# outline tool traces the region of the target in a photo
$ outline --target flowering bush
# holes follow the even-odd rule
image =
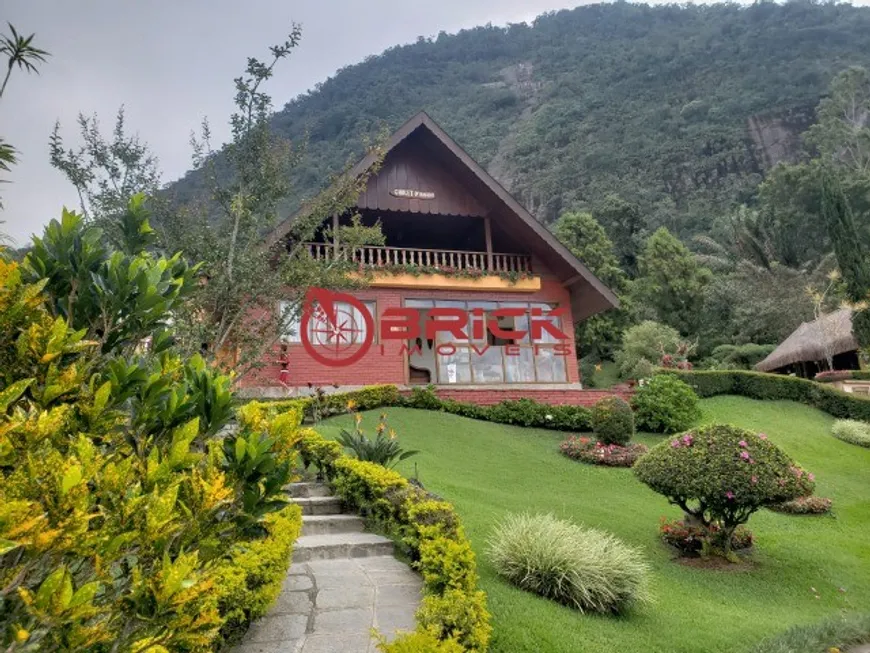
[[[837,420],[833,425],[831,431],[833,436],[845,442],[865,447],[870,447],[870,423],[854,420]]]
[[[645,445],[637,443],[624,446],[613,444],[608,445],[585,436],[571,436],[560,445],[560,451],[570,458],[592,464],[617,467],[631,467],[639,457],[649,450]]]
[[[758,509],[812,494],[815,477],[802,469],[762,434],[757,434],[729,425],[714,424],[700,427],[656,445],[634,465],[634,471],[639,479],[707,528],[716,527],[721,534],[721,546],[714,547],[730,558],[733,532]]]
[[[630,406],[625,400],[616,396],[610,396],[602,399],[593,406],[591,413],[592,428],[599,442],[606,444],[626,445],[634,434],[635,430],[635,424],[634,415]]]
[[[769,506],[770,509],[777,512],[789,514],[826,514],[830,512],[832,505],[832,501],[830,498],[813,496],[804,496],[793,500]]]
[[[685,555],[703,554],[711,542],[715,543],[721,539],[721,530],[715,523],[707,527],[700,524],[693,524],[685,520],[672,520],[662,517],[660,527],[660,533],[663,541]],[[731,550],[742,550],[751,547],[753,543],[753,537],[752,532],[740,525],[734,531],[731,538]]]
[[[642,430],[647,430],[655,432],[674,433],[688,428],[700,418],[700,412],[697,395],[689,386],[672,375],[661,374],[654,377],[639,387],[632,400],[638,427]]]

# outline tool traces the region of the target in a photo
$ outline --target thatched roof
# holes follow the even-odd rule
[[[811,322],[803,323],[767,357],[755,366],[757,370],[768,372],[799,362],[819,361],[831,356],[858,349],[858,345],[852,333],[852,309],[842,308]]]

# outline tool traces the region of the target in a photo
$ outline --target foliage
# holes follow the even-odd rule
[[[634,472],[641,481],[679,507],[694,520],[708,529],[714,523],[717,530],[715,539],[709,542],[712,548],[728,556],[732,549],[732,537],[737,526],[746,523],[752,514],[762,507],[780,503],[811,494],[814,488],[814,476],[802,469],[764,436],[729,425],[714,424],[697,428],[654,447],[635,464]]]
[[[7,23],[9,34],[0,35],[0,58],[6,58],[6,69],[0,89],[0,100],[3,97],[12,72],[16,67],[29,73],[38,73],[37,64],[45,61],[50,54],[32,44],[35,34],[26,37],[19,33],[11,23]],[[11,168],[17,161],[17,150],[0,136],[0,173],[9,172]],[[6,181],[0,178],[0,183]],[[0,202],[0,209],[2,209],[2,202]],[[0,243],[4,239],[0,238]]]
[[[83,216],[103,229],[111,242],[122,249],[124,241],[122,216],[125,212],[130,198],[139,194],[153,198],[160,186],[160,175],[157,158],[136,135],[127,135],[124,110],[122,106],[118,112],[110,141],[103,137],[96,114],[90,118],[80,113],[77,120],[83,145],[78,150],[66,149],[60,130],[60,122],[56,123],[49,141],[50,164],[65,175],[77,192]]]
[[[746,370],[753,369],[756,364],[765,358],[775,349],[777,345],[763,345],[751,343],[740,345],[721,345],[714,348],[709,358],[705,360],[707,368],[714,369],[741,369]]]
[[[301,456],[321,469],[345,504],[359,511],[379,527],[402,542],[412,563],[422,574],[426,592],[417,615],[419,637],[423,642],[432,635],[440,641],[459,644],[464,651],[486,651],[491,631],[484,593],[477,588],[478,580],[474,554],[451,504],[436,499],[420,488],[412,485],[401,475],[374,462],[359,460],[345,456],[328,445],[334,444],[311,430],[298,443]],[[456,649],[445,643],[445,653]]]
[[[66,320],[73,328],[86,330],[88,337],[98,342],[103,353],[119,349],[129,353],[141,346],[143,340],[150,339],[150,350],[157,354],[172,344],[167,329],[171,314],[179,309],[193,291],[196,266],[189,266],[179,252],[169,259],[146,250],[155,240],[142,195],[131,198],[121,221],[124,226],[121,249],[114,249],[104,241],[102,230],[86,223],[82,217],[64,209],[61,221],[51,220],[41,238],[34,238],[33,245],[22,266],[31,282],[45,280],[53,314]]]
[[[399,635],[390,643],[381,635],[378,640],[378,651],[385,653],[463,653],[464,649],[454,640],[442,641],[434,634],[428,630],[423,630],[412,633]]]
[[[361,426],[363,416],[358,412],[354,414],[355,420],[355,428],[353,432],[342,430],[338,439],[340,444],[353,452],[357,459],[376,463],[390,469],[399,462],[417,454],[418,451],[404,450],[397,441],[395,430],[388,427],[386,413],[380,414],[380,420],[375,429],[376,433],[375,438],[371,439],[365,435]]]
[[[40,279],[33,264],[24,273],[15,263],[0,262],[0,565],[0,643],[5,649],[20,644],[31,650],[208,650],[236,634],[265,609],[285,575],[290,548],[302,522],[298,508],[286,508],[282,487],[289,479],[289,464],[257,434],[245,431],[223,438],[224,450],[212,438],[230,416],[229,381],[197,357],[183,360],[163,342],[159,354],[135,355],[124,338],[91,340],[87,320],[76,331],[67,324],[88,312],[51,313],[62,303],[55,294],[61,274]],[[165,324],[167,305],[159,301],[141,302],[134,297],[117,305],[109,323],[134,325],[129,332],[148,336],[146,325]],[[51,270],[64,270],[53,255],[74,257],[88,250],[77,238],[77,247],[65,252],[48,247],[52,237],[45,235],[40,259]],[[98,268],[86,282],[111,295],[125,281]],[[138,264],[166,270],[167,259],[154,257]],[[123,257],[117,252],[105,251],[107,266]],[[78,285],[79,298],[91,297],[91,287]],[[103,247],[92,234],[87,247]],[[253,452],[253,466],[245,457]]]
[[[719,536],[719,527],[716,523],[706,526],[686,520],[669,520],[663,517],[660,522],[660,535],[664,543],[675,548],[683,555],[688,555],[704,553],[708,548],[711,541],[715,542]],[[750,548],[753,544],[753,534],[743,526],[738,526],[733,533],[731,548],[736,551]]]
[[[640,386],[632,398],[632,405],[635,411],[635,417],[639,428],[655,432],[674,433],[688,428],[700,418],[700,410],[698,406],[698,397],[689,385],[672,376],[659,374]]]
[[[647,320],[631,327],[623,334],[622,347],[616,356],[616,361],[620,367],[620,371],[623,377],[636,379],[650,376],[663,357],[667,355],[675,356],[680,343],[679,333],[671,327],[654,321]]]
[[[635,421],[631,406],[623,399],[617,396],[612,396],[601,399],[593,407],[591,413],[592,431],[600,442],[609,445],[614,444],[624,446],[631,440],[635,431]]]
[[[562,214],[553,226],[553,232],[558,239],[590,269],[605,285],[618,294],[624,294],[626,283],[626,275],[619,266],[619,261],[614,252],[614,246],[603,228],[592,214],[583,212],[567,212]],[[618,344],[620,334],[629,319],[626,310],[624,305],[620,309],[591,317],[578,323],[575,327],[575,340],[586,354],[607,358],[611,357]]]
[[[870,380],[870,371],[866,370],[825,370],[815,375],[813,381],[820,383],[830,383],[847,380]]]
[[[622,613],[637,604],[649,601],[649,568],[640,553],[606,532],[585,528],[550,515],[513,514],[506,517],[496,526],[488,541],[488,555],[498,574],[519,587],[584,612]]]
[[[585,436],[572,436],[560,444],[560,451],[570,458],[592,464],[616,467],[631,467],[639,457],[649,450],[644,444],[634,443],[623,446],[615,444],[606,445]]]
[[[712,279],[712,272],[701,265],[693,254],[674,236],[664,227],[660,227],[647,241],[639,258],[639,276],[631,285],[632,298],[641,310],[648,310],[651,318],[675,328],[682,335],[697,334],[700,328],[706,287]]]
[[[870,637],[870,613],[853,613],[851,614],[839,614],[829,617],[818,623],[793,626],[780,634],[767,638],[747,651],[747,653],[829,653],[846,650],[851,646],[866,643]]]
[[[686,371],[670,370],[666,372],[684,381],[701,397],[709,397],[726,394],[743,396],[761,400],[785,400],[798,402],[816,408],[837,418],[850,419],[870,422],[870,399],[857,395],[845,393],[834,388],[808,380],[795,377],[746,371]]]
[[[866,422],[849,419],[838,420],[831,426],[831,432],[833,436],[845,442],[865,447],[870,447],[870,425]]]
[[[830,498],[814,496],[804,496],[785,502],[769,506],[770,509],[776,512],[801,515],[806,514],[827,514],[831,512],[832,502]]]
[[[264,89],[279,62],[289,57],[301,40],[301,28],[295,24],[285,42],[271,47],[268,62],[249,57],[244,74],[235,79],[235,111],[229,118],[231,138],[219,157],[211,145],[211,129],[204,120],[200,137],[194,140],[194,167],[204,179],[203,189],[176,210],[176,214],[162,225],[166,242],[179,243],[189,255],[202,262],[202,272],[207,280],[177,314],[181,345],[187,352],[204,351],[209,358],[242,374],[263,363],[263,359],[298,318],[305,290],[311,287],[334,288],[364,285],[364,279],[352,280],[346,274],[354,268],[349,260],[314,261],[303,246],[330,216],[345,214],[354,204],[368,177],[343,174],[334,179],[334,186],[308,205],[305,213],[292,222],[288,243],[263,244],[263,239],[277,224],[281,203],[289,193],[292,173],[303,158],[303,136],[292,142],[276,132],[271,97]],[[329,237],[338,238],[344,247],[384,243],[379,225],[367,227],[355,216]],[[371,150],[379,163],[381,154],[375,146]]]

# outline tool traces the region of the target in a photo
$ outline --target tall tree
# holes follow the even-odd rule
[[[301,29],[295,24],[286,42],[270,48],[271,58],[265,62],[250,57],[244,74],[234,80],[236,111],[230,116],[231,142],[220,152],[212,150],[209,123],[204,120],[200,137],[193,139],[195,168],[202,170],[208,182],[208,195],[164,225],[167,241],[180,244],[186,254],[202,262],[203,284],[177,317],[180,337],[188,352],[201,351],[211,359],[231,366],[240,374],[258,365],[294,322],[307,287],[340,287],[358,283],[347,276],[351,264],[339,256],[328,262],[312,261],[305,246],[330,216],[344,214],[354,204],[367,179],[344,174],[335,178],[329,192],[319,195],[292,226],[289,239],[268,250],[263,245],[264,236],[274,227],[282,201],[288,196],[293,170],[302,158],[302,149],[275,135],[271,99],[264,89],[279,62],[289,57],[301,40]],[[348,248],[384,242],[380,226],[364,227],[357,217],[331,235]],[[375,146],[376,158],[380,162],[380,150]]]
[[[639,278],[632,282],[631,294],[638,306],[645,308],[655,320],[674,327],[684,336],[695,336],[699,333],[703,317],[705,290],[712,278],[712,272],[702,265],[681,241],[670,233],[665,227],[661,227],[648,239],[638,260]]]
[[[612,239],[614,250],[619,262],[620,267],[631,277],[637,276],[637,258],[642,246],[645,223],[638,205],[627,201],[614,194],[608,194],[601,202],[594,207],[593,213],[596,219],[605,229]]]
[[[626,277],[614,252],[614,246],[604,229],[589,212],[568,212],[561,215],[558,221],[554,224],[553,231],[557,238],[577,256],[596,276],[618,295],[623,295],[626,284]],[[585,356],[591,356],[596,359],[610,358],[621,341],[622,333],[628,321],[628,314],[624,306],[617,310],[612,310],[583,321],[575,326],[575,337],[578,354]]]
[[[841,187],[833,173],[829,171],[823,176],[822,199],[822,215],[830,237],[845,284],[848,297],[855,307],[855,312],[852,319],[853,333],[859,345],[863,350],[870,346],[870,311],[867,304],[870,293],[870,268],[865,251],[859,238],[850,206]]]
[[[44,63],[49,53],[33,45],[34,33],[26,37],[18,33],[12,23],[7,23],[10,34],[0,35],[0,56],[6,57],[6,69],[0,89],[0,100],[4,96],[9,80],[14,69],[24,70],[29,73],[38,73],[37,63]],[[17,162],[16,149],[0,136],[0,173],[10,172],[11,166]],[[0,184],[5,180],[0,179]]]

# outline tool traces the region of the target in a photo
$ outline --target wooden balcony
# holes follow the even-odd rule
[[[467,271],[486,272],[496,275],[512,274],[521,275],[533,275],[531,256],[524,254],[499,253],[413,248],[366,246],[350,250],[341,247],[337,248],[332,243],[305,243],[309,254],[314,259],[320,261],[329,261],[339,256],[350,260],[367,268],[399,268],[403,267],[434,268],[446,271]]]

